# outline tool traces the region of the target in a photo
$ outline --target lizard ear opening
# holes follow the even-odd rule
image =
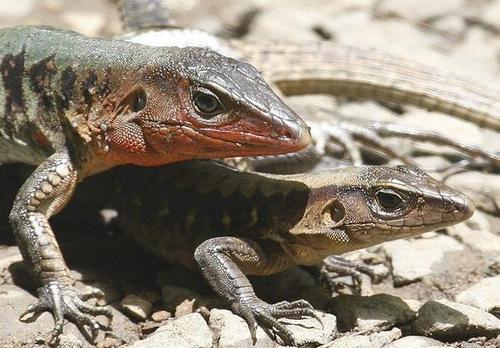
[[[323,211],[323,216],[328,218],[332,223],[338,224],[342,221],[345,216],[345,208],[343,204],[341,202],[337,201],[333,201],[333,202],[328,205],[327,205]]]
[[[119,113],[134,112],[138,112],[144,109],[147,103],[147,95],[144,89],[139,87],[131,91],[127,96],[122,99],[118,105],[117,109]]]

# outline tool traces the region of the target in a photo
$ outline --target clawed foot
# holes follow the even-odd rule
[[[299,300],[291,302],[284,301],[274,304],[269,304],[253,296],[252,300],[240,301],[236,304],[232,306],[234,312],[243,317],[249,326],[254,345],[256,342],[256,337],[257,323],[261,325],[268,333],[272,333],[278,336],[285,345],[296,346],[296,343],[292,333],[284,324],[277,320],[283,318],[296,319],[306,317],[312,317],[316,319],[321,323],[321,320],[311,305],[306,300]]]
[[[332,255],[324,259],[321,271],[321,275],[323,279],[333,291],[338,292],[339,285],[336,280],[337,277],[348,276],[352,277],[353,281],[351,288],[354,293],[359,294],[361,289],[362,277],[363,274],[368,275],[372,281],[379,282],[378,276],[373,269],[368,266],[348,260],[339,256]]]
[[[107,307],[91,305],[83,302],[91,298],[100,297],[104,295],[102,291],[98,289],[94,289],[87,293],[83,293],[71,286],[64,285],[57,281],[53,281],[44,285],[38,289],[39,299],[37,303],[29,306],[20,316],[20,320],[24,322],[33,322],[45,311],[51,312],[54,318],[55,326],[52,332],[49,344],[54,345],[59,342],[59,338],[63,331],[63,326],[65,317],[75,324],[81,332],[93,341],[96,339],[100,329],[109,329],[112,316],[111,310]],[[102,325],[93,317],[98,315],[105,315],[108,319],[108,325]],[[90,336],[85,329],[86,325],[90,330]]]

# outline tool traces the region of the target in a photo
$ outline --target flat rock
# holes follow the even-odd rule
[[[223,348],[254,347],[248,326],[244,319],[234,314],[228,310],[212,309],[210,312],[209,326],[212,331],[214,336],[214,340],[219,348]],[[258,326],[256,334],[257,340],[255,347],[262,348],[275,347],[276,343],[272,341],[270,337],[266,334],[262,328]]]
[[[165,325],[161,327],[146,339],[137,341],[129,347],[132,348],[164,348],[167,341],[169,347],[184,348],[212,348],[212,334],[206,322],[201,315],[197,313],[193,313],[184,316],[178,319],[169,320]]]
[[[500,320],[493,315],[475,307],[446,300],[435,300],[426,302],[419,311],[416,319],[413,323],[413,328],[416,333],[437,339],[444,340],[466,340],[472,337],[481,336],[492,338],[500,334]]]
[[[438,1],[428,0],[421,0],[417,2],[410,0],[384,0],[379,2],[375,9],[376,13],[381,16],[390,17],[396,17],[408,19],[412,21],[419,22],[424,21],[445,15],[445,14],[457,12],[462,6],[464,2],[463,0],[442,0]]]
[[[15,19],[19,20],[23,17],[28,15],[35,9],[36,5],[36,1],[32,0],[20,0],[15,2],[5,1],[0,1],[0,18],[7,18],[11,20]]]
[[[18,347],[26,345],[29,346],[35,342],[46,342],[50,336],[50,332],[54,325],[52,317],[48,312],[44,313],[35,321],[31,323],[24,323],[18,320],[19,316],[26,308],[30,304],[36,303],[36,298],[25,290],[13,285],[5,284],[0,287],[0,308],[2,308],[2,314],[0,317],[0,326],[2,333],[0,336],[0,347]],[[112,307],[111,308],[113,315],[113,333],[115,334],[126,342],[131,342],[139,338],[133,323],[128,318]],[[85,339],[75,325],[67,322],[64,327],[64,336],[61,342],[68,347],[93,347]],[[105,319],[98,317],[99,322],[106,323]],[[97,340],[99,343],[103,338],[102,333]]]
[[[467,29],[467,25],[465,20],[459,15],[453,14],[449,14],[439,18],[431,23],[433,29],[440,33],[444,33],[448,37],[452,36],[455,40],[459,40],[463,38],[463,36]]]
[[[162,322],[170,318],[171,318],[171,316],[170,312],[163,310],[159,310],[161,311],[157,311],[151,314],[151,318],[156,322]]]
[[[149,317],[152,311],[152,303],[143,298],[132,294],[130,294],[122,299],[121,304],[122,309],[129,314],[138,319],[143,320]]]
[[[489,312],[494,311],[500,311],[500,275],[498,275],[493,277],[482,279],[467,289],[459,293],[455,297],[455,301],[477,307]]]
[[[469,171],[449,176],[444,182],[452,188],[458,189],[472,199],[477,208],[489,213],[498,214],[500,210],[500,181],[497,174],[482,173],[475,171]]]
[[[443,235],[439,235],[433,238],[416,239],[411,241],[405,240],[399,240],[383,243],[382,247],[391,260],[394,280],[394,284],[397,286],[408,284],[419,280],[428,275],[433,274],[433,268],[445,260],[448,253],[454,252],[459,253],[465,248],[453,238]]]
[[[321,348],[380,348],[385,347],[392,342],[400,338],[402,334],[400,328],[394,328],[389,331],[378,332],[368,335],[348,334],[339,338],[335,340],[331,343],[324,346]]]
[[[367,297],[356,295],[340,295],[332,299],[329,310],[337,316],[339,330],[343,332],[352,330],[355,328],[359,330],[382,330],[390,328],[396,325],[407,323],[413,318],[415,314],[404,301],[397,297],[385,294],[379,294]]]
[[[435,41],[432,38],[425,35],[415,26],[411,23],[403,21],[399,19],[373,20],[372,13],[354,11],[352,12],[345,12],[335,16],[335,20],[329,20],[321,25],[336,38],[336,43],[344,45],[376,48],[380,49],[385,53],[390,53],[408,59],[437,67],[447,67],[447,58],[441,53],[430,49]],[[406,40],[400,40],[403,36]]]
[[[425,348],[444,347],[445,344],[437,340],[431,338],[419,336],[405,336],[389,344],[384,348]]]
[[[312,30],[317,24],[326,20],[324,13],[321,13],[314,9],[298,8],[291,6],[285,11],[280,8],[271,8],[257,16],[251,24],[250,33],[245,37],[250,40],[263,38],[279,40],[290,35],[290,28],[289,23],[294,23],[293,30],[294,41],[307,41],[316,40],[320,37]]]
[[[487,5],[483,7],[480,17],[483,22],[496,29],[496,30],[500,30],[500,1],[490,1]]]
[[[102,13],[94,12],[90,12],[86,13],[69,11],[61,15],[64,23],[72,27],[77,31],[85,35],[90,36],[97,36],[104,28],[106,24],[106,16]]]
[[[500,236],[491,232],[491,226],[484,213],[477,211],[468,221],[449,227],[448,230],[449,235],[459,238],[463,243],[483,253],[484,256],[490,255],[495,256],[500,253]]]
[[[337,333],[337,321],[334,315],[317,311],[316,313],[322,322],[320,322],[315,318],[291,319],[283,319],[281,320],[292,332],[298,346],[313,346],[326,344],[332,341],[335,337]]]
[[[446,137],[452,137],[454,141],[464,144],[475,146],[481,146],[482,142],[482,136],[481,129],[477,126],[471,123],[440,113],[411,108],[402,116],[399,125],[419,130],[433,132]],[[417,148],[421,151],[431,154],[455,153],[455,151],[445,146],[433,144],[429,142],[422,143],[418,142]]]
[[[451,53],[447,70],[458,76],[466,77],[474,81],[480,81],[481,85],[498,89],[498,83],[494,76],[498,76],[498,50],[500,47],[500,39],[497,37],[493,37],[487,32],[481,28],[473,26],[466,31],[464,39]]]
[[[273,340],[258,326],[256,335],[257,341],[255,347],[253,345],[247,323],[240,317],[227,310],[212,309],[210,312],[209,326],[214,334],[214,340],[219,348],[248,347],[269,348],[278,346]],[[336,326],[336,319],[334,315],[317,312],[323,326],[314,318],[296,319],[283,319],[279,320],[291,330],[295,339],[299,346],[307,344],[315,346],[328,343],[333,340],[337,331]]]
[[[416,165],[424,170],[424,171],[432,173],[432,175],[435,179],[442,180],[441,173],[434,171],[436,170],[440,170],[449,166],[452,163],[442,156],[438,155],[428,155],[424,156],[419,156],[414,158]]]
[[[336,111],[343,116],[349,119],[359,119],[369,121],[392,122],[396,121],[400,118],[396,114],[387,108],[382,106],[376,102],[370,101],[356,101],[358,102],[353,102],[341,104]]]

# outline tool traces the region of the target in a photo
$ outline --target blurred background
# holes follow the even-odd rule
[[[334,0],[253,0],[241,1],[219,0],[166,0],[173,16],[179,25],[202,29],[224,37],[235,37],[249,39],[327,40],[349,45],[378,47],[402,56],[439,66],[482,80],[494,80],[500,78],[500,0],[494,0]],[[84,1],[68,0],[0,0],[0,27],[24,24],[37,25],[43,24],[71,29],[90,36],[112,36],[121,32],[120,16],[116,6],[119,0],[88,0]]]

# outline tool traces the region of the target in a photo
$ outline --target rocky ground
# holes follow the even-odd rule
[[[313,341],[326,347],[500,347],[500,182],[498,174],[475,171],[464,171],[446,178],[448,184],[469,194],[480,208],[470,221],[445,230],[426,234],[418,238],[395,241],[348,255],[351,259],[372,265],[383,280],[377,283],[363,277],[361,296],[350,294],[348,286],[333,295],[318,281],[318,268],[295,269],[276,276],[253,279],[258,294],[268,301],[291,300],[303,297],[327,314],[322,314],[323,328],[314,320],[290,321],[289,325],[300,342]],[[327,40],[342,44],[376,48],[469,77],[482,83],[499,87],[500,75],[500,0],[335,0],[277,0],[273,1],[185,0],[171,2],[172,13],[181,25],[204,29],[226,38],[254,39]],[[101,288],[107,293],[104,302],[113,306],[113,331],[99,337],[98,347],[111,347],[128,344],[134,347],[252,347],[251,339],[244,321],[227,310],[198,274],[167,265],[143,252],[89,209],[69,208],[53,221],[63,252],[81,287],[83,283]],[[2,180],[0,211],[0,347],[43,347],[53,323],[47,312],[32,324],[23,324],[16,319],[27,305],[35,302],[35,290],[22,266],[20,253],[14,245],[6,223],[6,212],[21,181],[13,168],[4,165],[0,169]],[[458,140],[490,150],[500,151],[500,135],[444,115],[407,108],[397,109],[371,102],[339,101],[327,96],[290,97],[290,103],[306,114],[325,119],[333,114],[356,119],[375,119],[441,132]],[[119,17],[112,2],[103,0],[72,1],[54,0],[0,0],[0,22],[2,26],[25,24],[45,24],[69,28],[93,36],[111,36],[120,33]],[[431,170],[442,167],[457,158],[452,150],[427,144],[415,144],[407,140],[390,140],[413,155],[421,166]],[[67,324],[62,342],[63,347],[89,347],[75,326]],[[277,346],[259,329],[257,347]],[[331,111],[318,114],[314,106],[321,106]]]

